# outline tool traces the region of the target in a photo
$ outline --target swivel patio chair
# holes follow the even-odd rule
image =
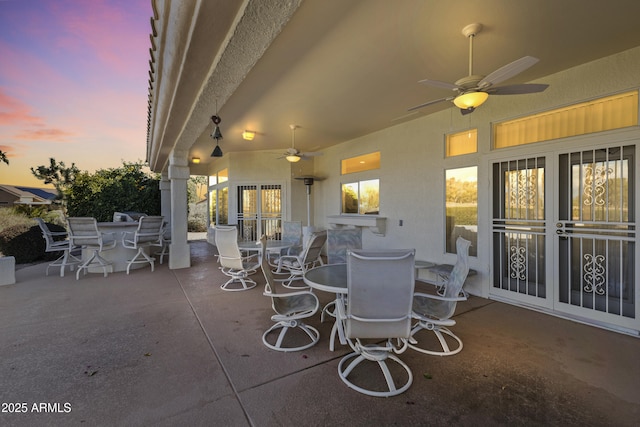
[[[92,267],[97,267],[102,268],[106,278],[109,270],[113,271],[112,263],[103,258],[100,254],[101,252],[115,248],[116,244],[115,233],[104,233],[99,230],[96,219],[89,217],[69,217],[67,221],[69,232],[70,245],[73,247],[80,247],[84,250],[90,250],[94,253],[79,266],[76,275],[78,281],[81,272],[87,270]]]
[[[71,246],[68,237],[68,233],[64,231],[55,232],[50,230],[47,224],[42,218],[35,218],[42,232],[45,243],[45,252],[62,252],[61,256],[47,266],[46,270],[46,274],[48,277],[48,270],[52,267],[60,267],[60,276],[64,278],[65,267],[68,265],[73,272],[75,265],[80,264],[81,260],[74,256],[71,252],[75,248]]]
[[[462,340],[447,328],[456,324],[452,317],[455,312],[457,302],[466,300],[467,298],[462,289],[469,270],[468,261],[468,253],[471,242],[459,236],[456,243],[458,257],[456,263],[441,291],[442,295],[437,295],[421,293],[415,293],[413,301],[413,318],[417,320],[412,329],[409,347],[415,350],[426,354],[442,356],[447,356],[459,353],[463,347]],[[424,341],[419,345],[416,335],[423,330],[434,332],[440,347],[434,349],[433,344],[425,338],[420,341]]]
[[[239,249],[237,240],[238,230],[235,226],[218,226],[216,229],[215,240],[218,252],[218,259],[222,273],[230,277],[228,281],[221,286],[221,289],[228,291],[241,291],[251,289],[256,286],[256,282],[247,277],[256,272],[260,265],[258,253],[245,257],[243,257]]]
[[[352,249],[362,249],[362,229],[358,227],[356,228],[339,228],[327,230],[327,264],[333,264],[346,263],[347,257],[347,250]],[[327,315],[335,318],[335,301],[332,301],[323,308],[321,315],[321,322],[324,322]],[[335,336],[332,333],[332,344]]]
[[[282,221],[282,230],[281,241],[290,245],[288,248],[280,250],[279,252],[267,251],[269,264],[273,267],[278,267],[278,262],[281,255],[298,255],[302,250],[302,223],[299,221]]]
[[[277,293],[275,280],[266,257],[262,256],[261,266],[265,279],[265,289],[263,295],[270,297],[273,309],[276,314],[270,318],[276,323],[265,332],[262,338],[263,342],[268,348],[279,351],[287,352],[303,350],[309,348],[317,343],[320,335],[317,329],[304,323],[302,319],[309,318],[317,312],[319,305],[319,301],[316,295],[309,291],[300,291],[281,294]],[[293,331],[304,332],[303,337],[303,344],[295,345],[302,339],[297,336],[291,337]],[[266,238],[264,234],[260,240],[262,248],[262,253],[266,254]],[[275,343],[271,343],[271,337],[275,331],[279,331]],[[287,346],[292,341],[294,342],[293,346]]]
[[[350,250],[347,255],[348,305],[340,298],[336,303],[337,321],[343,322],[345,337],[353,352],[341,359],[338,366],[338,372],[341,379],[347,386],[363,394],[378,397],[385,397],[397,395],[407,390],[413,382],[413,376],[409,367],[394,354],[403,353],[407,348],[407,343],[411,333],[411,306],[415,283],[415,272],[414,265],[415,249],[378,252],[358,250]],[[380,379],[366,369],[368,362],[376,362],[382,372],[385,383],[384,387],[374,386],[373,381]],[[394,369],[395,378],[387,364],[390,360],[402,369]],[[350,378],[355,369],[363,372]]]
[[[137,253],[132,259],[127,261],[126,273],[130,274],[130,269],[133,264],[148,263],[151,265],[151,271],[154,271],[155,258],[148,255],[145,250],[149,251],[151,247],[157,247],[162,248],[163,244],[162,237],[164,220],[162,216],[144,216],[139,218],[138,223],[138,229],[134,232],[124,232],[122,238],[122,246],[129,249],[137,249]]]
[[[280,256],[275,272],[281,272],[288,275],[288,277],[276,280],[283,282],[283,286],[293,289],[307,289],[306,284],[299,285],[303,278],[305,272],[309,269],[317,265],[324,265],[321,256],[321,251],[327,239],[327,231],[313,232],[306,245],[301,253],[297,255],[284,255]]]

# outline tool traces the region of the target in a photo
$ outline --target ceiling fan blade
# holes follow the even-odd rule
[[[491,73],[481,80],[478,84],[478,88],[486,88],[506,80],[522,72],[535,64],[539,61],[536,57],[526,56],[502,67]]]
[[[410,108],[406,111],[412,111],[431,105],[446,101],[450,101],[454,99],[456,97],[446,97],[448,98],[443,98],[427,102]]]
[[[452,90],[457,90],[459,87],[454,84],[442,81],[426,79],[418,81],[421,84],[423,84],[435,87]]]
[[[299,156],[304,157],[302,158],[307,157],[319,156],[323,155],[323,152],[305,152],[303,153],[299,153]]]
[[[544,91],[550,85],[546,84],[517,84],[513,85],[510,85],[493,88],[486,90],[486,92],[492,95],[512,95],[525,94],[536,93]]]

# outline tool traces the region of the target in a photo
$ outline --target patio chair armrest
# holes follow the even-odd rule
[[[54,236],[66,236],[68,233],[65,231],[61,232],[48,232],[49,235]]]
[[[422,293],[417,292],[419,293],[414,293],[414,297],[422,297],[430,299],[445,301],[466,301],[467,297],[463,295],[455,297],[446,297],[438,295]]]

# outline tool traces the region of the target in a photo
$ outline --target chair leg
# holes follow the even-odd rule
[[[95,249],[92,256],[86,261],[79,266],[76,274],[76,278],[78,281],[81,271],[86,270],[93,264],[102,268],[104,273],[104,277],[107,277],[108,272],[107,269],[109,267],[113,273],[112,263],[108,261],[99,255],[99,250]]]
[[[408,344],[408,347],[425,354],[440,356],[447,356],[454,355],[460,352],[463,348],[462,340],[458,337],[446,327],[430,324],[426,324],[423,322],[418,322],[413,328],[411,332],[411,337]],[[424,330],[433,332],[438,340],[442,350],[431,350],[424,348],[418,346],[418,340],[413,336],[422,330]],[[451,348],[445,337],[446,335],[452,338],[456,344],[454,349]]]
[[[413,376],[409,367],[396,356],[392,354],[388,354],[383,357],[369,357],[372,355],[365,355],[356,352],[346,355],[339,363],[338,368],[338,372],[341,379],[348,387],[367,395],[377,397],[388,397],[400,394],[407,390],[411,385],[413,380]],[[380,368],[386,384],[388,391],[377,391],[364,388],[355,384],[348,379],[349,374],[363,361],[375,361]],[[396,387],[395,383],[387,365],[387,360],[392,360],[401,366],[406,373],[407,379],[402,386]],[[354,359],[344,370],[343,365],[351,359]]]
[[[129,274],[131,265],[135,263],[150,263],[152,273],[154,270],[154,266],[155,258],[151,257],[144,252],[144,248],[139,246],[138,251],[134,257],[127,263],[127,271],[126,269],[127,274]],[[138,259],[141,255],[144,259],[145,260],[138,260]]]
[[[295,320],[284,320],[276,323],[265,332],[262,337],[264,345],[273,350],[285,352],[300,351],[311,347],[319,341],[320,336],[319,331],[315,328]],[[296,347],[283,347],[282,345],[287,332],[296,328],[300,328],[309,337],[311,341],[304,345]],[[278,330],[279,328],[280,330],[275,344],[271,344],[267,338],[271,333]]]
[[[251,289],[256,286],[256,282],[251,279],[244,277],[235,276],[228,273],[231,277],[227,282],[220,286],[222,290],[229,291],[242,291]],[[234,283],[239,283],[243,286],[239,288],[235,288],[229,286]]]

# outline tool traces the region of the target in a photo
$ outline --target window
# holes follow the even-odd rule
[[[341,174],[346,174],[366,171],[380,168],[380,152],[374,152],[367,154],[363,155],[345,159],[341,160]]]
[[[209,215],[210,225],[224,225],[228,224],[228,170],[224,169],[209,177]]]
[[[470,130],[447,135],[445,145],[445,157],[450,157],[477,152],[477,129],[468,129]]]
[[[494,136],[494,148],[498,149],[543,141],[616,129],[638,125],[638,90],[602,98],[513,120],[495,124],[493,128]]]
[[[370,180],[353,182],[342,184],[342,208],[341,212],[344,214],[379,214],[379,179],[372,179]]]
[[[456,240],[460,236],[472,242],[469,251],[469,256],[477,256],[477,166],[446,170],[446,253],[456,253]]]

